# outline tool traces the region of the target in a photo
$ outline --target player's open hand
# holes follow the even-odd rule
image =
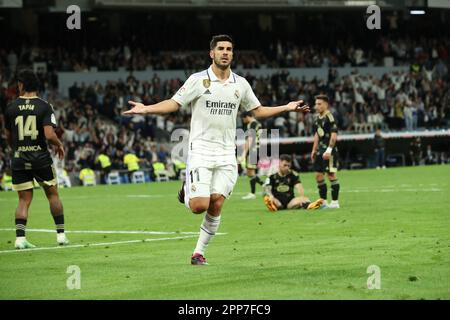
[[[322,157],[324,160],[329,160],[331,156],[331,153],[329,153],[325,152]]]
[[[293,111],[297,112],[308,113],[310,110],[309,105],[308,105],[302,100],[298,100],[300,101],[295,101],[288,103],[289,111]]]
[[[124,115],[128,115],[141,114],[146,113],[146,109],[144,105],[141,103],[136,102],[132,101],[128,101],[129,104],[132,105],[132,109],[129,110],[122,113]]]
[[[63,146],[64,145],[59,145],[61,146],[57,146],[55,151],[57,155],[60,160],[63,160],[65,156],[65,152]]]
[[[316,152],[311,152],[311,153],[310,157],[312,162],[314,162],[316,157]]]

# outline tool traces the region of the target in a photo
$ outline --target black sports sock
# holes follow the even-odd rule
[[[27,221],[26,219],[15,219],[16,229],[16,237],[25,237],[25,233]]]
[[[255,177],[251,177],[250,180],[251,193],[254,194],[255,194],[256,188],[256,179]]]
[[[263,185],[263,180],[262,182],[259,176],[255,176],[256,178],[256,183],[260,184],[258,185]]]
[[[55,224],[57,233],[64,233],[64,214],[52,217],[54,218],[54,220]]]
[[[323,181],[318,181],[317,183],[319,191],[319,197],[325,200],[327,199],[327,186],[325,182],[325,180],[321,180]]]
[[[339,180],[337,179],[331,181],[331,187],[332,191],[331,192],[333,201],[337,201],[338,200],[340,187]]]

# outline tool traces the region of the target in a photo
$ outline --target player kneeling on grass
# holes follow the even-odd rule
[[[271,212],[286,209],[319,209],[323,203],[323,199],[319,199],[313,202],[310,201],[304,194],[304,190],[299,177],[297,173],[291,170],[292,160],[289,155],[280,155],[279,169],[278,172],[272,175],[267,180],[265,186],[266,195],[264,198],[264,203]],[[297,192],[299,196],[295,197],[295,189]]]
[[[36,180],[44,189],[56,227],[58,244],[65,245],[69,243],[64,232],[64,220],[63,207],[58,194],[57,181],[52,159],[47,146],[47,142],[56,147],[56,152],[60,159],[64,159],[64,149],[54,130],[56,123],[53,107],[47,102],[41,99],[37,95],[39,84],[38,77],[30,70],[22,70],[18,76],[18,88],[21,96],[8,106],[5,113],[5,128],[7,140],[13,152],[12,164],[12,189],[18,192],[19,202],[16,212],[16,238],[15,245],[16,249],[34,248],[35,246],[26,240],[25,231],[28,215],[28,210],[33,197],[33,181]]]

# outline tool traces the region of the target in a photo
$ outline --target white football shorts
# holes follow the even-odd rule
[[[189,154],[187,162],[186,171],[185,198],[185,204],[188,205],[190,199],[198,197],[210,197],[210,195],[215,193],[223,195],[225,198],[229,198],[237,181],[238,174],[236,158],[234,155],[224,156],[206,156],[198,154]]]

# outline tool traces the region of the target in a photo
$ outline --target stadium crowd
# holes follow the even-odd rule
[[[267,55],[253,52],[238,54],[238,63],[246,68],[281,67],[279,72],[261,77],[243,73],[263,105],[279,105],[293,100],[302,99],[313,105],[315,95],[320,92],[328,94],[331,99],[331,110],[337,121],[340,130],[346,132],[373,132],[377,126],[385,130],[408,130],[442,128],[450,128],[450,106],[448,56],[449,40],[443,42],[436,39],[416,40],[407,39],[399,40],[381,38],[375,49],[376,54],[343,44],[333,49],[320,49],[316,47],[276,43]],[[124,169],[124,154],[134,152],[142,161],[141,166],[151,168],[153,162],[162,162],[169,167],[168,146],[171,132],[178,128],[189,128],[190,108],[181,108],[179,112],[166,116],[146,116],[122,117],[121,113],[129,100],[137,100],[147,104],[155,103],[172,96],[182,84],[185,79],[174,79],[163,81],[155,74],[146,81],[139,81],[131,75],[123,81],[110,81],[103,85],[99,83],[91,85],[76,82],[69,90],[69,99],[62,98],[58,93],[57,71],[115,70],[120,67],[136,70],[155,69],[201,69],[209,64],[209,58],[200,54],[176,53],[163,53],[154,56],[146,54],[143,50],[122,46],[107,50],[85,49],[72,53],[61,48],[55,49],[24,47],[19,51],[0,49],[0,107],[3,112],[7,105],[17,94],[13,73],[19,66],[28,65],[34,62],[46,62],[46,72],[38,72],[41,83],[41,96],[54,105],[58,123],[58,133],[66,146],[66,159],[65,166],[69,171],[98,166],[96,159],[100,152],[106,153],[111,159],[113,169]],[[263,126],[268,129],[279,129],[282,137],[312,135],[313,114],[306,115],[291,113],[264,121]],[[393,56],[396,64],[411,64],[409,72],[392,72],[379,79],[373,76],[362,76],[356,70],[349,76],[340,76],[334,67],[349,64],[353,66],[363,66],[381,61],[386,56]],[[312,67],[325,66],[330,67],[327,81],[314,79],[310,81],[291,76],[285,67]],[[0,171],[6,167],[8,157],[5,140],[2,135],[0,150]],[[4,127],[3,117],[0,116],[0,128]]]
[[[355,45],[349,38],[345,41],[340,41],[329,47],[324,47],[317,44],[301,45],[292,41],[284,41],[278,40],[269,44],[267,48],[256,50],[237,51],[234,67],[249,69],[272,68],[338,67],[349,66],[355,67],[370,66],[385,66],[385,58],[391,57],[393,65],[397,66],[406,65],[413,61],[423,65],[430,60],[434,61],[440,59],[447,62],[449,56],[450,40],[445,38],[424,38],[416,39],[412,37],[399,38],[384,36],[380,36],[375,45],[368,49]],[[85,47],[75,51],[59,46],[45,47],[23,45],[19,48],[0,49],[0,60],[6,69],[14,71],[18,65],[30,65],[34,63],[45,63],[47,71],[51,73],[58,71],[66,72],[75,71],[79,72],[98,71],[116,71],[120,69],[133,71],[148,70],[198,70],[209,64],[211,58],[203,51],[164,51],[154,52],[139,46],[134,47],[127,43],[107,48]]]

